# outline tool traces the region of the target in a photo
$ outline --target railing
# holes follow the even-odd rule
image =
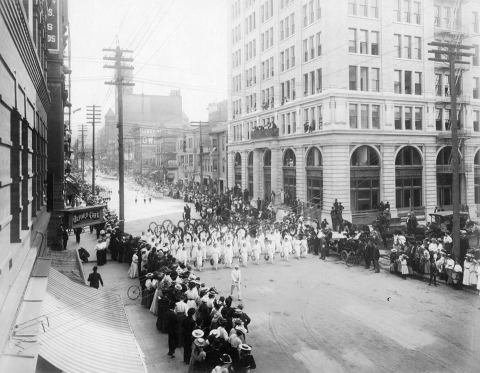
[[[253,139],[260,139],[272,137],[278,137],[279,135],[279,129],[276,127],[272,128],[254,128],[252,132],[251,137]]]
[[[453,173],[453,170],[452,165],[436,165],[436,168],[437,174],[440,173]],[[465,166],[462,161],[461,163],[460,161],[459,168],[459,172],[461,173],[465,173]]]

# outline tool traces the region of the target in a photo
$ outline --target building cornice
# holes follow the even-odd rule
[[[51,100],[48,90],[46,80],[33,42],[30,35],[27,22],[25,18],[20,4],[18,0],[0,0],[0,15],[2,16],[20,56],[40,99],[45,110],[48,110]]]

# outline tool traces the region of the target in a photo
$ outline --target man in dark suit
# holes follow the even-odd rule
[[[191,356],[193,339],[192,334],[193,331],[196,327],[196,323],[192,316],[196,313],[194,308],[190,308],[188,311],[187,318],[184,319],[182,323],[182,327],[184,346],[184,363],[189,365]]]
[[[172,358],[174,358],[174,355],[177,344],[177,333],[178,321],[177,316],[174,311],[175,303],[171,302],[168,310],[165,315],[166,330],[168,334],[168,344],[169,348],[168,355]]]
[[[97,272],[97,266],[94,266],[93,268],[93,272],[89,274],[88,280],[86,280],[90,283],[90,287],[93,287],[97,289],[99,288],[99,284],[101,284],[103,288],[104,285],[103,282],[101,275]]]

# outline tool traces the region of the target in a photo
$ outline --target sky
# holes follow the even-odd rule
[[[223,0],[69,0],[69,16],[71,31],[72,65],[72,84],[71,93],[72,111],[78,108],[83,108],[72,116],[72,128],[78,127],[86,118],[86,105],[100,105],[104,114],[110,108],[114,108],[114,88],[103,83],[113,78],[113,69],[106,69],[102,66],[107,62],[102,60],[104,55],[103,48],[115,48],[117,44],[123,49],[131,49],[134,60],[134,93],[169,95],[171,90],[180,89],[183,100],[183,110],[191,121],[206,120],[208,116],[206,109],[209,103],[227,99],[227,1]]]

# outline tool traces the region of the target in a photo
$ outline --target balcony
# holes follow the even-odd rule
[[[266,128],[258,127],[254,128],[252,132],[251,137],[253,140],[260,139],[276,137],[280,136],[279,135],[279,130],[277,126],[270,128]]]
[[[453,173],[453,169],[452,165],[438,165],[437,163],[436,168],[437,174],[443,173],[441,174],[448,173]],[[459,169],[458,173],[465,173],[465,164],[463,160],[460,160]]]
[[[449,129],[448,131],[442,131],[437,133],[437,136],[438,140],[450,140],[452,137],[452,133]],[[461,139],[466,139],[470,138],[472,134],[470,130],[460,129],[457,130],[458,138]]]

